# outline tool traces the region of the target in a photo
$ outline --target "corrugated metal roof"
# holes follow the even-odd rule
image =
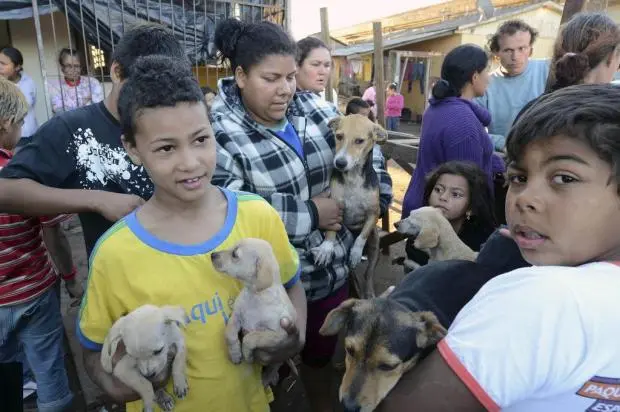
[[[413,44],[432,39],[449,35],[464,26],[486,23],[491,20],[504,17],[524,11],[546,5],[548,3],[540,3],[497,9],[492,17],[488,19],[484,19],[481,13],[472,14],[418,29],[407,30],[383,36],[383,46],[386,51],[390,49],[409,44]],[[332,52],[332,55],[338,57],[346,57],[359,54],[360,55],[372,53],[374,50],[374,43],[371,41],[337,49]]]

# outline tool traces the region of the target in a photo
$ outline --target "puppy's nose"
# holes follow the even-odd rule
[[[362,409],[361,408],[357,403],[356,401],[350,398],[346,397],[342,399],[342,405],[345,412],[358,412]]]
[[[212,252],[211,255],[211,260],[213,261],[219,259],[219,252]]]
[[[336,158],[334,163],[336,168],[341,170],[346,168],[347,166],[347,160],[343,158]]]
[[[397,229],[398,229],[401,223],[401,221],[398,221],[394,223],[394,227]]]
[[[148,379],[151,379],[155,377],[158,374],[154,371],[148,371],[146,375],[144,376]]]

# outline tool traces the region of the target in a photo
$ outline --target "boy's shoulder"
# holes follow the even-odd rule
[[[241,212],[237,217],[247,217],[264,218],[268,217],[279,216],[277,212],[269,202],[259,195],[253,193],[242,191],[235,191],[228,189],[224,189],[231,192],[231,193],[236,199],[238,206],[239,212]]]
[[[102,234],[95,244],[90,256],[90,263],[92,264],[96,258],[105,255],[106,257],[115,256],[118,258],[124,256],[130,256],[131,254],[126,252],[131,249],[132,243],[139,243],[139,239],[134,236],[127,223],[127,216],[118,221]]]

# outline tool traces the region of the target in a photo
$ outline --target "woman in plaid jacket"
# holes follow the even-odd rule
[[[234,71],[234,77],[220,80],[219,93],[211,110],[212,122],[218,146],[216,170],[213,183],[223,187],[255,193],[265,198],[279,212],[284,223],[291,243],[296,247],[301,263],[301,276],[308,298],[308,318],[305,345],[302,355],[302,377],[314,411],[332,410],[329,365],[337,339],[319,336],[318,331],[327,313],[348,297],[348,254],[354,240],[352,234],[340,224],[342,220],[342,210],[327,194],[334,156],[335,142],[334,136],[328,125],[329,120],[340,115],[336,107],[310,92],[296,92],[296,44],[279,26],[266,22],[246,24],[234,19],[222,21],[215,31],[215,43],[223,57],[229,61]],[[322,243],[325,229],[338,230],[338,239],[332,264],[327,267],[315,267],[310,250]],[[387,210],[392,197],[391,179],[385,169],[385,162],[380,150],[376,147],[373,153],[373,164],[379,176],[382,212]]]

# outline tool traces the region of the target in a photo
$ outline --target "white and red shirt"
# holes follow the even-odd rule
[[[37,297],[49,289],[58,280],[58,275],[44,244],[41,230],[42,226],[55,226],[70,216],[62,215],[51,217],[25,217],[13,214],[0,214],[0,307],[22,303]],[[11,159],[11,153],[0,149],[0,169]]]
[[[451,326],[445,339],[440,342],[439,350],[443,358],[488,411],[532,412],[557,411],[620,412],[620,264],[601,262],[574,267],[559,267],[547,266],[523,268],[498,277],[488,282],[460,312]]]

